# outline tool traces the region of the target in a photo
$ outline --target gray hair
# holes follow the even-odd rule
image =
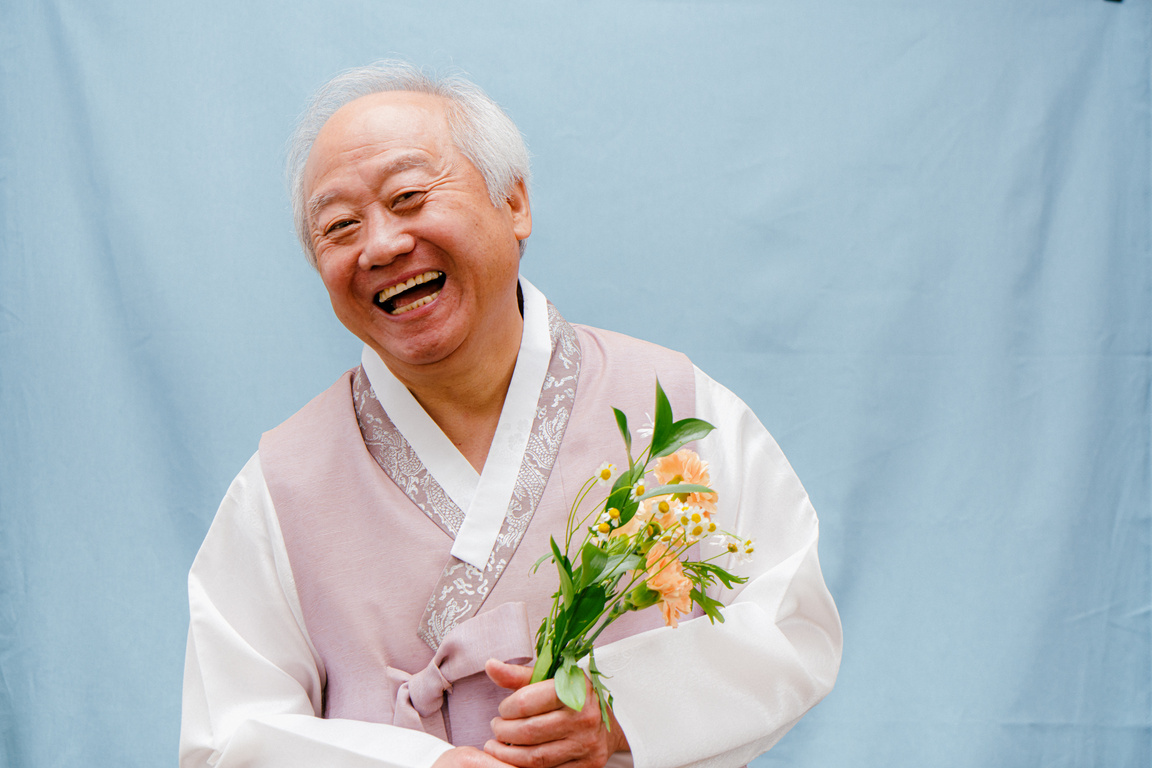
[[[297,236],[310,263],[315,269],[317,261],[310,237],[304,190],[304,169],[315,139],[325,124],[341,107],[363,96],[390,91],[407,91],[439,96],[447,101],[447,116],[454,144],[473,164],[483,177],[491,202],[498,207],[507,200],[517,182],[523,181],[526,187],[530,180],[529,155],[523,138],[516,126],[493,100],[476,85],[457,73],[433,78],[407,62],[396,60],[384,60],[368,66],[348,70],[333,78],[318,91],[299,120],[289,140],[286,173]],[[520,250],[523,255],[526,242],[521,239]]]

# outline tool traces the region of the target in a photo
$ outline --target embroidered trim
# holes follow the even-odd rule
[[[353,371],[352,384],[353,402],[359,427],[366,447],[374,460],[416,506],[450,537],[454,538],[464,520],[464,513],[447,494],[423,464],[412,447],[391,421],[373,392],[363,367],[359,366]]]
[[[478,611],[516,551],[539,502],[558,454],[575,398],[580,366],[580,349],[576,334],[551,303],[547,304],[552,351],[548,370],[538,401],[533,426],[502,528],[483,571],[451,556],[425,608],[418,634],[434,651],[455,626]],[[447,495],[385,413],[361,366],[353,374],[353,403],[366,448],[383,470],[422,512],[454,539],[464,519],[464,513]]]

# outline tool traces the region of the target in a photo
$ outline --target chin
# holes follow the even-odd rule
[[[370,341],[368,342],[385,361],[393,360],[401,364],[411,366],[421,366],[437,364],[449,358],[457,346],[442,340],[436,341],[430,340],[424,343],[397,344],[383,345]]]

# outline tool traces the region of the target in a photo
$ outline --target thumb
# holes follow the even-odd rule
[[[493,658],[487,661],[485,665],[485,672],[494,683],[505,689],[516,690],[529,684],[534,668],[510,664]]]

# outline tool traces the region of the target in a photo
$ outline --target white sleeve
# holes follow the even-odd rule
[[[308,637],[278,523],[257,455],[246,464],[227,492],[189,574],[190,624],[185,665],[179,765],[183,768],[246,766],[276,768],[314,768],[319,765],[346,768],[426,768],[452,746],[431,735],[390,725],[321,718],[324,677],[323,667]]]
[[[639,634],[596,650],[596,664],[608,677],[614,700],[614,712],[630,742],[635,768],[661,768],[686,765],[741,766],[769,749],[811,708],[831,690],[839,668],[842,640],[839,616],[822,577],[817,555],[818,521],[804,489],[772,437],[741,399],[696,369],[697,415],[718,428],[699,443],[699,453],[709,464],[721,527],[756,540],[754,560],[746,565],[727,564],[728,569],[750,578],[747,584],[717,596],[725,602],[724,623],[710,624],[706,617]]]

